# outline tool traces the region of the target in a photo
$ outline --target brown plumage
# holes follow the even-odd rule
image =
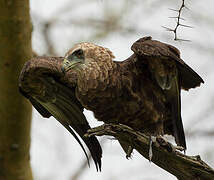
[[[135,42],[131,48],[135,53],[124,61],[120,62],[113,61],[114,56],[110,50],[90,43],[81,43],[76,45],[66,54],[63,62],[63,58],[38,57],[34,58],[26,63],[21,73],[19,86],[21,91],[44,117],[48,117],[52,115],[60,122],[74,135],[70,128],[71,127],[81,136],[88,147],[97,166],[101,168],[101,158],[102,152],[99,143],[95,137],[88,139],[83,136],[86,131],[90,128],[82,112],[83,108],[93,111],[95,117],[100,121],[107,123],[119,123],[124,124],[149,135],[160,135],[169,134],[174,136],[177,144],[186,149],[185,137],[181,118],[180,105],[180,91],[182,88],[186,90],[198,86],[203,82],[202,78],[180,59],[180,52],[173,46],[153,40],[149,37],[144,37]]]

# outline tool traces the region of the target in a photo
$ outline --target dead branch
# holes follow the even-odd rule
[[[56,49],[54,47],[52,41],[51,43],[50,32],[51,26],[53,23],[53,21],[48,21],[44,23],[44,25],[42,33],[44,37],[45,42],[47,47],[47,54],[53,56],[57,56]]]
[[[167,142],[160,137],[158,137],[152,148],[153,153],[152,162],[175,176],[180,180],[214,180],[214,170],[205,163],[201,159],[199,155],[195,156],[188,156],[181,153],[176,150],[173,145]],[[124,125],[104,124],[104,125],[93,128],[89,130],[86,136],[90,136],[94,135],[99,136],[108,135],[113,136],[117,139],[126,143],[130,146],[135,149],[143,156],[147,159],[149,159],[149,137],[144,134],[137,132],[130,128]]]
[[[186,136],[187,136],[191,138],[194,137],[200,137],[200,138],[204,137],[205,138],[210,137],[214,137],[214,131],[212,130],[196,130],[192,131],[189,131],[188,133],[188,130],[186,134],[185,132]]]

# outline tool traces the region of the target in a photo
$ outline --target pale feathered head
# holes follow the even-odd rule
[[[66,53],[65,58],[62,64],[62,70],[65,72],[71,69],[78,70],[83,70],[88,67],[90,67],[95,63],[99,65],[100,66],[104,65],[111,66],[111,65],[113,61],[112,60],[114,57],[112,53],[109,49],[91,43],[83,42],[85,43],[81,43],[77,44]]]

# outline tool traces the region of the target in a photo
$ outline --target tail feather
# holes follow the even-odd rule
[[[96,166],[97,172],[98,170],[101,171],[101,164],[102,150],[100,145],[97,139],[95,138],[97,137],[93,137],[93,136],[88,138],[82,137],[82,138],[85,143],[87,146],[91,154],[93,160],[94,160]]]

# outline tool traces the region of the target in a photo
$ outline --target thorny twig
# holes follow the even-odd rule
[[[174,17],[168,17],[171,18],[177,19],[176,25],[174,29],[163,26],[162,27],[166,29],[168,31],[172,31],[174,34],[174,40],[177,41],[189,41],[191,40],[187,40],[178,38],[177,31],[179,26],[185,27],[188,28],[193,28],[192,26],[186,25],[181,23],[181,20],[185,20],[185,19],[181,17],[181,15],[183,8],[187,8],[185,4],[185,0],[182,0],[182,3],[179,9],[178,10],[174,9],[169,9],[178,13],[178,16]]]

